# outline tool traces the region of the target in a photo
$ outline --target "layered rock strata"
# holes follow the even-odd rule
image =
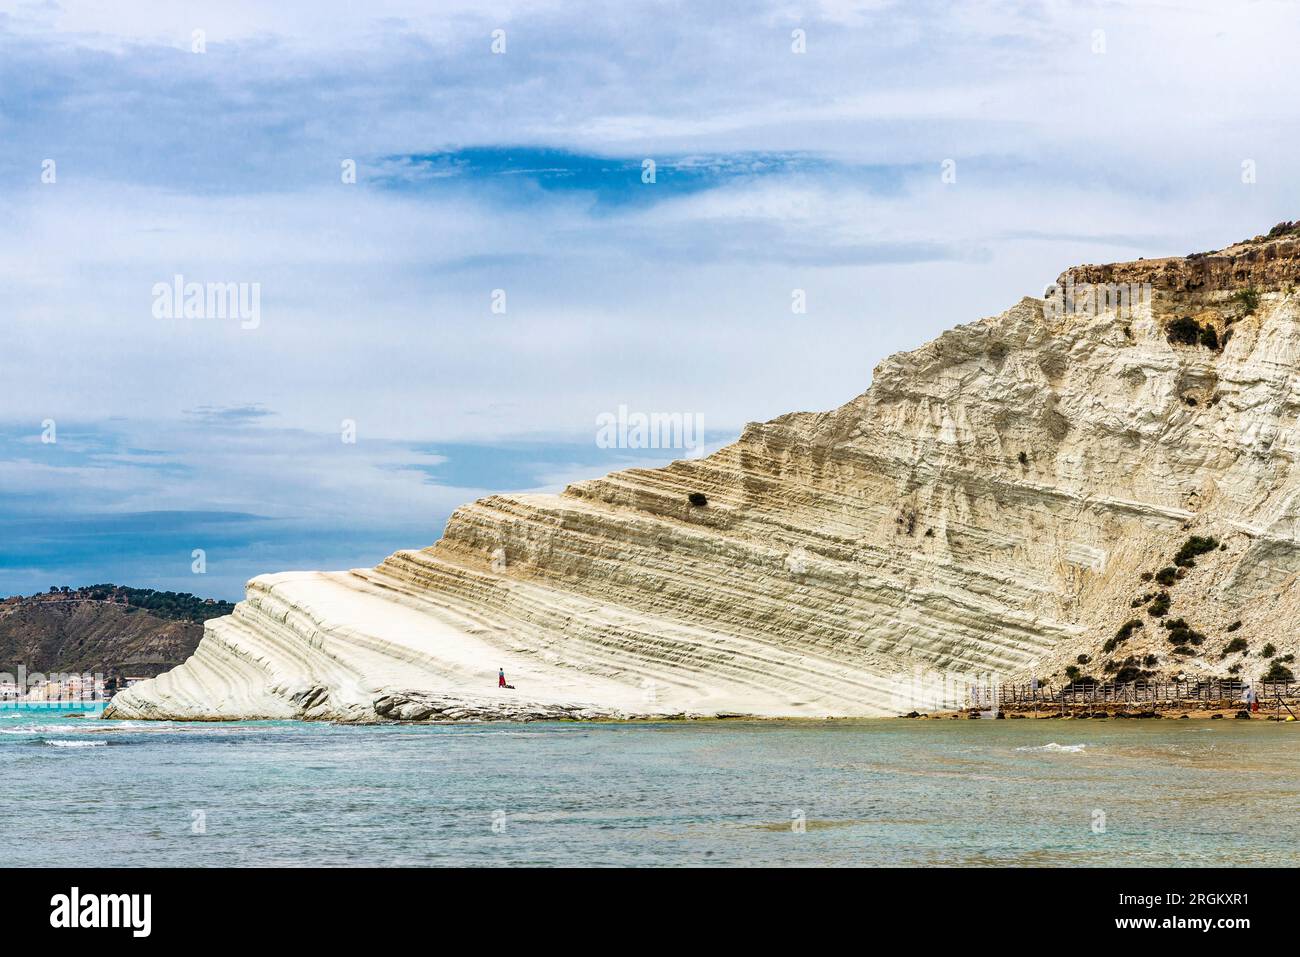
[[[435,546],[393,554],[376,568],[330,573],[298,572],[256,577],[232,616],[210,621],[198,650],[185,664],[114,698],[111,717],[205,719],[300,717],[345,720],[691,716],[872,716],[962,702],[965,681],[1184,673],[1259,675],[1298,647],[1292,623],[1300,611],[1300,473],[1296,469],[1300,406],[1300,234],[1288,223],[1270,234],[1213,254],[1069,269],[1060,285],[1150,284],[1130,302],[1100,294],[1089,309],[1033,298],[880,363],[868,391],[832,412],[791,414],[746,428],[738,441],[712,455],[653,470],[634,469],[571,485],[558,495],[495,495],[458,509]],[[1192,537],[1212,544],[1181,565],[1173,559]],[[518,690],[495,688],[498,667]],[[1235,637],[1247,648],[1224,653]]]

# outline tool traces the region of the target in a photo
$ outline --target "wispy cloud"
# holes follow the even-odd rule
[[[252,422],[275,414],[259,404],[249,404],[236,406],[204,406],[182,410],[184,414],[208,423],[222,423],[235,424]]]

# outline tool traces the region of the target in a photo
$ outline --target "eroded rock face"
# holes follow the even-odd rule
[[[374,714],[383,719],[402,721],[510,721],[514,722],[561,721],[680,719],[695,717],[683,714],[635,713],[576,703],[548,703],[506,699],[494,699],[482,696],[468,698],[416,691],[403,692],[388,692],[375,699],[373,706]]]
[[[946,676],[952,704],[964,696],[963,681],[978,677],[1064,679],[1067,665],[1104,679],[1126,666],[1149,671],[1260,674],[1266,642],[1282,656],[1297,651],[1300,481],[1295,471],[1300,390],[1300,238],[1289,228],[1215,254],[1069,270],[1063,281],[1151,283],[1152,297],[1132,307],[1065,313],[1034,298],[881,363],[868,392],[830,413],[796,413],[746,428],[739,441],[706,458],[576,483],[559,495],[493,496],[458,509],[436,546],[394,554],[375,569],[259,576],[233,615],[210,622],[198,652],[183,666],[114,698],[109,716],[148,718],[306,717],[356,721],[680,715],[873,716],[942,705],[933,690]],[[1166,567],[1191,535],[1216,541],[1167,586],[1140,580]],[[1180,618],[1203,641],[1176,646],[1161,622]],[[1171,342],[1171,324],[1184,318],[1215,335]],[[1106,651],[1104,643],[1134,617],[1144,623]],[[1246,637],[1249,652],[1219,657],[1231,637]],[[1164,619],[1149,614],[1159,591],[1170,594]],[[495,688],[498,666],[518,691]]]

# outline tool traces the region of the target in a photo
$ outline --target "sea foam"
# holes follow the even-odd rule
[[[102,747],[107,746],[108,741],[78,741],[56,740],[43,740],[42,743],[50,746],[64,748],[81,748]]]

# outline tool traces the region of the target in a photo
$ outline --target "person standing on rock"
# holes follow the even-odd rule
[[[507,683],[504,674],[504,668],[499,668],[498,687],[507,689],[514,690],[514,686]]]

